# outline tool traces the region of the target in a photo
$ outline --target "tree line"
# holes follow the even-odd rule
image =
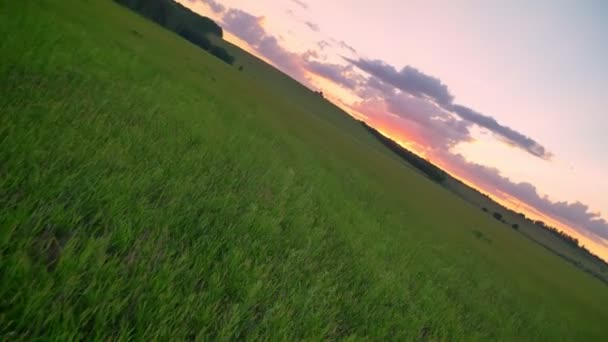
[[[171,31],[175,32],[183,38],[198,46],[227,63],[234,64],[234,57],[221,47],[213,44],[208,35],[214,35],[222,39],[223,31],[219,25],[209,18],[201,16],[182,5],[172,0],[113,0],[116,2],[132,10],[153,21]]]
[[[447,177],[447,173],[429,161],[408,150],[364,122],[360,121],[361,124],[375,137],[384,145],[410,164],[420,170],[432,180],[438,183],[443,183]]]

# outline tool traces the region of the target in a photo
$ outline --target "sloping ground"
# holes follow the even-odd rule
[[[306,89],[282,77],[252,78],[110,1],[0,1],[0,205],[0,336],[8,340],[48,337],[60,340],[122,338],[155,339],[223,338],[328,339],[345,338],[402,339],[600,340],[606,336],[608,293],[604,285],[498,223],[393,158],[356,123]]]
[[[449,179],[443,184],[449,189],[459,196],[481,209],[486,208],[490,216],[496,212],[501,214],[506,221],[505,228],[510,227],[514,224],[518,224],[518,231],[522,234],[566,260],[574,265],[605,283],[608,284],[608,264],[576,247],[572,246],[553,234],[548,230],[530,222],[530,220],[524,218],[506,209],[497,203],[465,185],[453,179]]]

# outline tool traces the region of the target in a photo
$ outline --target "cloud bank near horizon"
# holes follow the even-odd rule
[[[413,96],[426,99],[435,103],[445,110],[455,114],[464,120],[488,130],[504,139],[511,144],[537,157],[549,160],[553,155],[544,147],[533,139],[509,127],[500,124],[495,118],[485,115],[465,106],[454,103],[454,99],[447,86],[439,79],[424,73],[409,65],[399,71],[395,68],[380,60],[354,59],[344,58],[349,62],[383,83]]]

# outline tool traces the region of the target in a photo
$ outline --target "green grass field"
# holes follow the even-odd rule
[[[235,64],[246,64],[244,73],[110,1],[39,0],[35,1],[0,1],[0,277],[0,340],[74,340],[295,339],[510,340],[601,340],[608,335],[608,290],[606,286],[427,179],[392,155],[358,124],[328,102],[241,52]]]

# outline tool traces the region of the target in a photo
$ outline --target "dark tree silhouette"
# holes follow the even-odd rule
[[[495,212],[494,212],[492,216],[497,220],[500,221],[504,220],[503,219],[503,215],[501,213]]]
[[[417,168],[425,174],[431,179],[439,183],[441,183],[446,180],[447,174],[441,169],[427,160],[419,156],[403,147],[364,122],[360,121],[361,124],[384,145],[394,152],[400,157],[413,166]]]
[[[229,64],[233,64],[234,58],[224,49],[213,44],[208,35],[214,35],[220,38],[224,37],[222,28],[209,18],[198,15],[182,5],[172,0],[113,0],[116,2],[137,12],[143,16],[176,33],[185,39],[196,45]]]

